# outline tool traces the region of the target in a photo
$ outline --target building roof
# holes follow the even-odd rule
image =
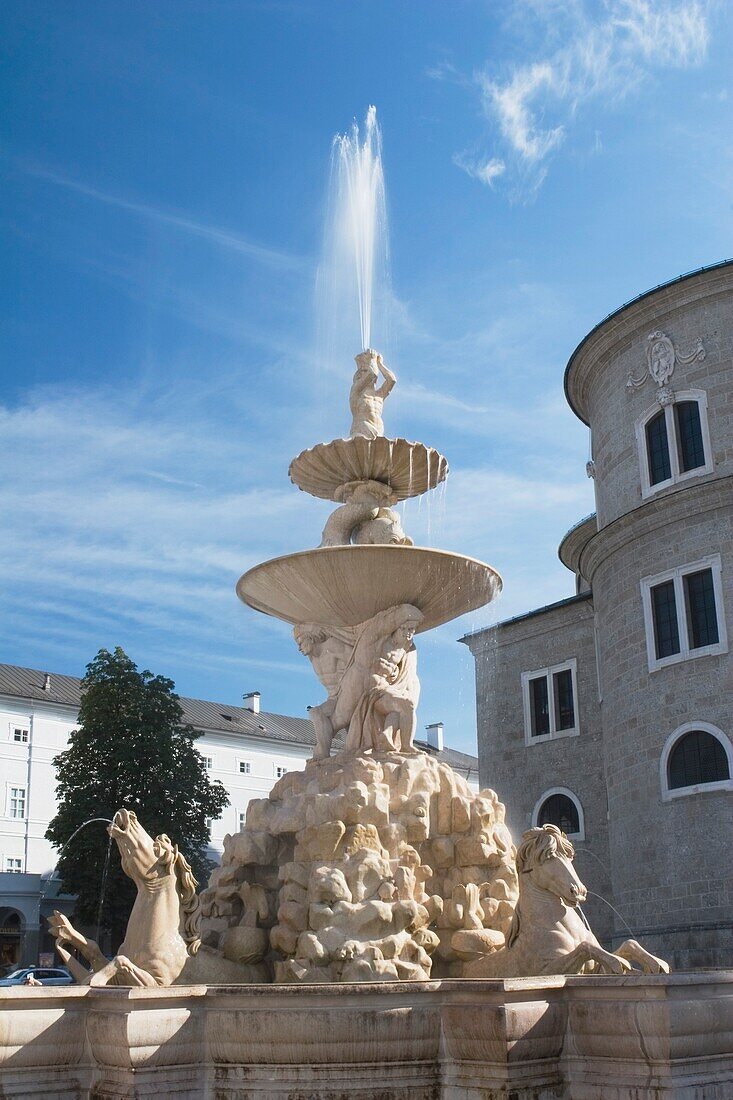
[[[310,720],[263,711],[257,713],[243,707],[180,696],[185,722],[200,730],[224,733],[312,748],[315,743],[314,729]],[[0,694],[26,700],[58,704],[78,709],[81,701],[81,682],[80,678],[0,663]],[[448,748],[439,753],[420,742],[421,748],[460,771],[477,771],[478,765],[476,757]],[[48,689],[43,687],[48,675]]]
[[[580,520],[569,529],[563,537],[558,549],[558,556],[563,565],[572,572],[576,574],[580,573],[580,556],[583,550],[592,537],[598,532],[597,515],[593,512]]]
[[[573,604],[592,599],[592,592],[586,591],[529,611],[469,633],[460,638],[459,642],[467,644],[470,639],[489,633],[496,630]]]

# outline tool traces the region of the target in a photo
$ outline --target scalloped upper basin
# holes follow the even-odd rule
[[[312,495],[325,499],[339,500],[337,492],[343,485],[351,482],[372,480],[390,485],[397,501],[420,495],[444,481],[448,473],[448,461],[438,451],[419,442],[381,437],[374,439],[355,437],[319,444],[302,452],[292,462],[289,469],[290,478],[298,487]]]

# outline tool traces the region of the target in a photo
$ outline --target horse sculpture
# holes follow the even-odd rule
[[[464,961],[464,976],[474,978],[523,977],[550,974],[626,973],[633,971],[632,962],[646,973],[669,973],[668,964],[648,952],[633,939],[626,940],[614,953],[604,950],[577,911],[588,894],[573,867],[574,848],[567,838],[555,825],[547,824],[524,832],[516,857],[516,866],[519,878],[519,897],[504,946],[496,948],[496,932],[480,927],[482,917],[478,895],[472,901],[473,910],[464,922],[464,928],[453,934],[452,946]]]
[[[268,981],[267,971],[260,958],[230,959],[201,944],[199,934],[200,902],[196,892],[197,882],[185,857],[164,833],[152,839],[131,811],[120,809],[107,829],[118,845],[124,872],[136,883],[137,895],[119,953],[110,961],[103,955],[97,943],[78,932],[58,910],[49,919],[49,927],[56,940],[57,952],[79,982],[93,986],[110,985],[151,987],[184,984],[246,983]],[[77,949],[93,969],[92,975],[65,949],[64,944]]]

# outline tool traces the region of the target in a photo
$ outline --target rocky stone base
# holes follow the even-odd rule
[[[8,989],[0,991],[0,1097],[64,1100],[136,1100],[172,1097],[185,1100],[412,1100],[729,1100],[733,1093],[733,971],[654,976],[545,978],[492,981],[454,980],[306,986],[276,985],[134,989],[110,988]]]
[[[504,823],[504,807],[490,788],[476,795],[453,769],[422,751],[346,754],[308,762],[303,771],[289,773],[277,782],[268,798],[251,801],[243,831],[225,838],[223,859],[202,895],[202,942],[240,963],[264,962],[275,982],[304,984],[385,980],[404,981],[463,975],[463,962],[451,944],[455,930],[482,928],[491,946],[502,946],[518,894],[512,839]]]

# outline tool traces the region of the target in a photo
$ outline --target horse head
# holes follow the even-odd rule
[[[553,824],[547,824],[524,832],[516,857],[516,865],[519,875],[529,874],[534,885],[560,897],[565,904],[573,909],[586,900],[587,891],[573,867],[574,848],[563,832]]]
[[[200,901],[196,893],[197,881],[187,860],[165,833],[153,839],[139,822],[135,813],[121,808],[115,814],[112,822],[108,827],[108,833],[116,842],[120,853],[123,870],[135,883],[139,891],[156,892],[167,886],[173,886],[178,896],[181,910],[182,934],[185,940],[189,954],[195,955],[200,946],[199,928],[200,918]]]

